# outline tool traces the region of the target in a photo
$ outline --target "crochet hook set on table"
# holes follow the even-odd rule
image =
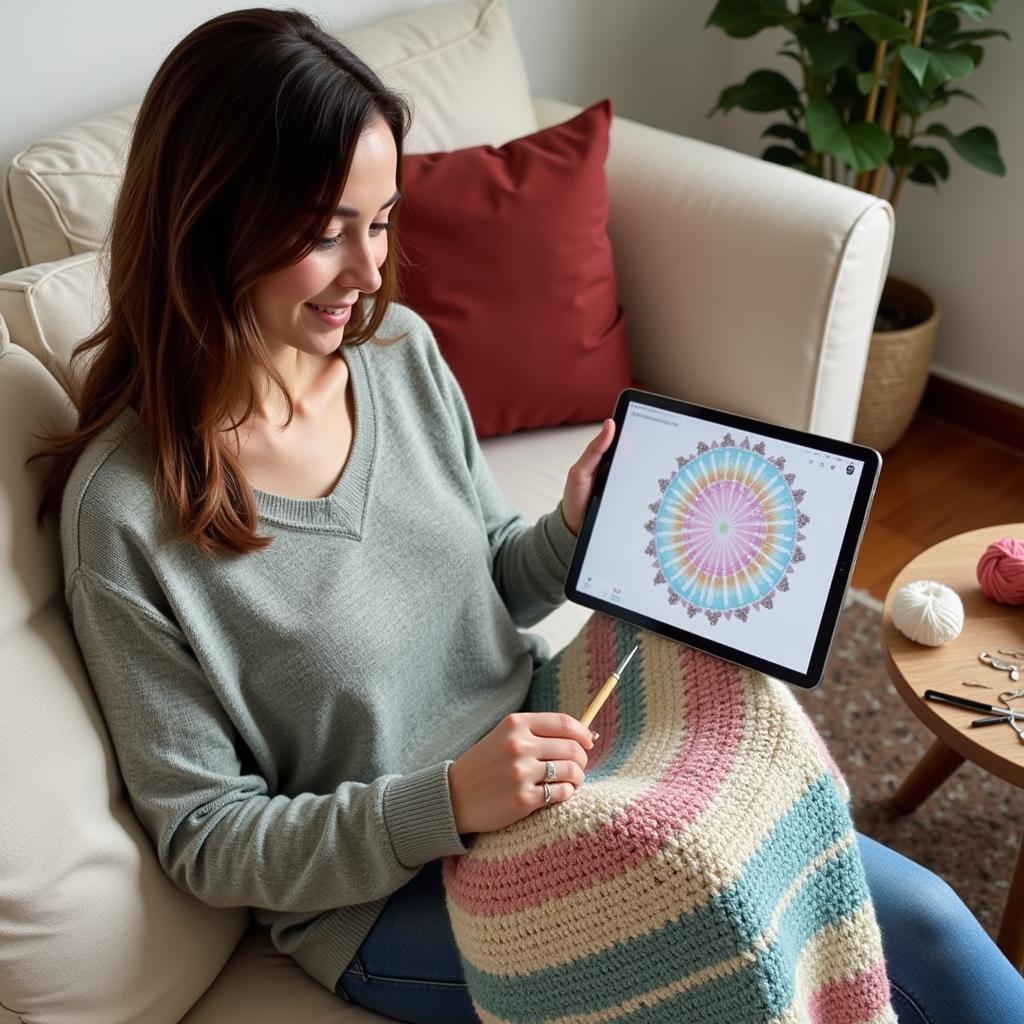
[[[926,700],[942,703],[970,710],[988,712],[986,717],[973,720],[970,724],[972,728],[1004,723],[1012,728],[1020,741],[1024,744],[1024,725],[1018,726],[1018,722],[1024,723],[1024,711],[1014,711],[1009,702],[1024,696],[1024,689],[1008,690],[1000,693],[998,698],[1003,706],[985,703],[958,695],[930,689],[923,694]],[[1019,681],[1022,665],[1007,661],[986,651],[981,651],[978,656],[978,660],[996,670],[1007,672],[1013,682]],[[1024,655],[1024,651],[1012,649],[1000,649],[998,653],[1018,658]],[[978,682],[972,679],[963,681],[963,685],[990,688],[988,684]]]

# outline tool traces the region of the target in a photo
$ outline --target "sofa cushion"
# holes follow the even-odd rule
[[[0,546],[5,554],[0,570],[0,634],[3,638],[3,670],[0,674],[0,748],[3,752],[3,784],[0,788],[0,1005],[18,1010],[20,1019],[84,1024],[88,1021],[175,1024],[211,984],[245,931],[250,915],[246,909],[213,909],[183,892],[164,873],[130,805],[109,738],[80,657],[64,603],[59,543],[53,519],[37,530],[35,515],[44,460],[23,465],[38,444],[32,435],[54,427],[65,430],[74,424],[74,412],[57,382],[27,351],[9,342],[5,329],[0,330],[0,406],[3,410],[4,443],[0,448]]]
[[[406,145],[409,153],[489,143],[497,145],[537,129],[526,74],[510,18],[502,0],[453,0],[421,8],[359,28],[343,28],[333,32],[387,81],[411,100],[415,119]],[[140,104],[135,103],[52,134],[19,152],[8,167],[4,190],[5,205],[23,265],[48,262],[102,247],[128,153],[129,133]]]
[[[398,209],[399,239],[406,257],[401,274],[402,299],[426,319],[466,395],[478,437],[485,438],[543,426],[599,421],[611,413],[619,392],[632,384],[624,319],[617,298],[614,264],[607,229],[609,203],[604,171],[612,104],[606,100],[559,124],[495,148],[488,146],[406,157],[403,170],[403,200]]]
[[[66,391],[70,392],[71,378],[69,364],[73,348],[98,327],[107,310],[106,275],[101,253],[87,252],[61,260],[24,267],[0,276],[0,315],[6,322],[13,341],[28,351],[45,366]],[[81,377],[91,358],[91,353],[75,366],[75,377]]]
[[[254,923],[247,932],[214,984],[179,1024],[391,1024],[393,1019],[369,1010],[336,995],[315,980],[290,958],[277,951],[271,941],[268,930]]]

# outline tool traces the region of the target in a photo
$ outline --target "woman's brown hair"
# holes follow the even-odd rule
[[[409,106],[349,50],[300,11],[253,8],[220,15],[197,27],[172,50],[157,72],[141,103],[109,235],[109,312],[100,327],[73,350],[71,365],[93,349],[97,350],[73,396],[80,417],[74,432],[46,434],[44,448],[28,458],[52,457],[37,515],[40,525],[48,511],[59,517],[63,491],[80,451],[130,405],[148,434],[157,497],[177,519],[180,535],[203,550],[245,553],[266,548],[273,538],[256,534],[258,518],[254,495],[223,430],[226,422],[238,427],[250,417],[262,382],[269,377],[286,396],[289,424],[294,410],[285,383],[274,367],[256,325],[250,293],[258,280],[307,256],[332,219],[359,136],[379,116],[389,125],[398,149],[397,179],[401,189],[402,144],[410,122]],[[373,338],[397,292],[397,253],[393,234],[374,299],[362,295],[354,306],[343,344],[359,345]]]

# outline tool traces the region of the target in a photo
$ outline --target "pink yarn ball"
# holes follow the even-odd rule
[[[983,592],[986,596],[995,601],[1011,605],[1024,604],[1024,540],[1008,538],[990,544],[981,557],[977,566],[977,578]]]

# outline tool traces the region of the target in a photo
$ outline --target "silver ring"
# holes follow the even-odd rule
[[[551,802],[552,793],[550,785],[548,782],[544,782],[543,788],[544,790],[544,804],[546,805]]]
[[[550,761],[546,761],[546,766],[545,781],[550,782],[556,780],[556,770],[554,762]]]

